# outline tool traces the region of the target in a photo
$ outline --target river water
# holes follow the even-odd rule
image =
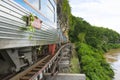
[[[105,55],[107,62],[111,64],[111,66],[113,69],[115,73],[114,79],[112,80],[120,80],[120,48],[118,49],[113,49],[106,53]]]

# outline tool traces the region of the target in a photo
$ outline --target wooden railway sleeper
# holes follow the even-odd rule
[[[48,62],[50,57],[48,57],[48,58],[42,61],[38,66],[34,68],[28,73],[21,78],[19,79],[22,80],[28,80],[32,77],[31,76],[35,75],[35,73],[39,72],[40,68],[41,70],[43,66],[44,67],[47,62]]]
[[[38,62],[30,68],[27,70],[16,76],[15,78],[9,80],[36,80],[39,75],[41,80],[45,71],[46,72],[51,64],[54,65],[52,64],[55,63],[57,64],[54,64],[55,65],[53,69],[52,70],[53,75],[56,75],[57,73],[56,68],[55,68],[57,65],[61,60],[61,57],[63,56],[59,56],[60,52],[62,49],[63,48],[66,46],[67,45],[63,46],[58,50],[58,51],[55,56],[51,56],[49,55],[45,57],[45,58]]]

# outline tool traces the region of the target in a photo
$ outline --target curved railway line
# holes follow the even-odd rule
[[[62,50],[67,47],[68,48],[70,49],[72,46],[69,42],[68,44],[63,45],[56,53],[54,56],[48,55],[46,56],[42,59],[36,63],[32,65],[32,66],[25,70],[21,72],[9,79],[10,80],[42,80],[44,78],[44,74],[47,73],[51,73],[51,75],[55,74],[57,71],[57,69],[58,65],[54,66],[52,65],[58,64],[56,63],[60,61],[62,57],[61,54],[63,53]]]

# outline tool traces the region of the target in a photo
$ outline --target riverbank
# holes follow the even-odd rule
[[[112,49],[108,51],[105,55],[107,62],[110,63],[111,66],[114,71],[115,75],[113,80],[120,80],[120,76],[119,78],[120,72],[120,48],[116,49]]]
[[[87,80],[112,80],[114,75],[114,73],[110,66],[106,61],[104,57],[102,52],[97,49],[94,48],[84,43],[80,43],[78,44],[77,44],[76,48],[77,54],[78,52],[80,62],[81,72],[82,73],[86,74],[87,78]]]

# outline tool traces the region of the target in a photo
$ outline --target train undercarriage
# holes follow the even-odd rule
[[[56,51],[54,52],[55,54],[50,53],[49,48],[51,48],[47,45],[45,45],[40,47],[39,46],[37,47],[26,47],[22,48],[10,49],[0,50],[0,66],[1,64],[0,71],[0,80],[7,80],[13,77],[13,79],[10,80],[25,80],[23,79],[21,79],[24,78],[23,76],[22,78],[18,78],[19,74],[19,73],[21,73],[20,75],[25,76],[25,77],[26,78],[26,76],[30,76],[30,77],[33,76],[33,72],[35,75],[36,73],[43,74],[43,72],[46,73],[51,73],[51,75],[54,75],[57,71],[62,70],[63,65],[62,67],[58,65],[62,64],[63,60],[62,62],[63,57],[62,59],[63,55],[66,58],[70,58],[70,54],[67,54],[72,52],[70,52],[71,46],[67,47],[66,49],[62,48],[59,47],[61,46],[57,46],[55,47]],[[18,74],[18,76],[14,78],[14,77]],[[27,80],[31,80],[30,79],[26,79]],[[30,73],[30,75],[27,74]],[[25,71],[27,70],[28,72]],[[41,75],[36,75],[39,76]],[[33,80],[35,79],[31,79],[32,80]],[[39,62],[39,66],[38,64]],[[36,64],[36,68],[35,66]],[[31,74],[32,72],[32,76]],[[40,71],[41,70],[43,71]]]
[[[48,45],[44,45],[44,46],[28,47],[19,48],[9,49],[0,50],[0,66],[1,64],[0,69],[0,80],[4,78],[2,77],[8,76],[6,75],[17,73],[15,72],[20,72],[24,70],[30,66],[34,64],[39,60],[44,58],[45,56],[50,55],[49,48],[49,46]]]

